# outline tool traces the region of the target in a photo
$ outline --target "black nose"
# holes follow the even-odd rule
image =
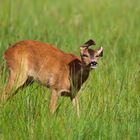
[[[99,64],[95,61],[92,61],[91,63],[92,65],[96,65]]]

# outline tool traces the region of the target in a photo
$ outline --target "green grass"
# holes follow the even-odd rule
[[[0,55],[1,65],[4,65],[3,56],[4,51],[12,44],[20,40],[28,39],[37,40],[54,44],[59,48],[67,52],[73,52],[79,56],[79,46],[86,41],[91,38],[95,39],[97,44],[96,47],[103,46],[104,48],[104,58],[100,61],[98,69],[92,71],[88,80],[83,86],[79,97],[81,117],[78,119],[69,98],[60,98],[57,111],[54,115],[50,115],[48,109],[50,94],[48,89],[36,83],[18,92],[4,107],[0,107],[0,140],[83,140],[140,140],[140,40],[140,25],[139,21],[140,9],[140,0],[116,0],[118,1],[110,0],[71,0],[67,1],[63,0],[59,1],[53,0],[22,0],[0,0]],[[6,81],[7,71],[5,67],[0,79],[0,88],[3,88]]]

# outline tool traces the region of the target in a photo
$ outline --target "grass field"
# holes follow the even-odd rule
[[[7,70],[3,58],[4,51],[12,44],[20,40],[28,39],[37,40],[54,44],[59,48],[67,52],[73,52],[79,56],[79,46],[92,37],[97,43],[96,47],[104,46],[104,58],[99,62],[99,66],[96,70],[91,72],[88,80],[83,86],[79,97],[81,117],[78,119],[69,98],[60,98],[56,113],[51,117],[48,109],[50,94],[48,89],[36,83],[20,91],[9,101],[5,105],[0,107],[0,140],[139,140],[140,138],[140,22],[139,18],[140,14],[140,0],[116,0],[68,0],[70,1],[63,0],[59,1],[53,0],[13,0],[0,0],[0,65],[4,67],[3,71],[0,76],[0,88],[1,90],[6,82]]]

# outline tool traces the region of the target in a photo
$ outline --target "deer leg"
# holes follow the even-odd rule
[[[4,89],[4,90],[1,96],[1,100],[4,101],[8,100],[10,97],[14,95],[15,92],[16,94],[16,90],[23,85],[26,81],[28,77],[27,76],[24,72],[23,74],[22,72],[17,75],[15,71],[11,70],[10,69],[9,75],[8,82]]]
[[[78,117],[80,117],[80,112],[79,105],[77,97],[75,97],[71,99],[74,107],[76,108],[76,112]]]
[[[56,90],[52,90],[51,99],[49,109],[50,107],[50,111],[52,114],[56,111],[56,107],[57,101],[59,96]]]

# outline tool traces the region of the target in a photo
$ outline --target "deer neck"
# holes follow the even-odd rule
[[[85,64],[81,59],[77,57],[77,59],[73,60],[72,63],[69,64],[70,68],[70,77],[74,87],[79,90],[81,86],[87,79],[89,75],[90,69],[90,67],[86,65]]]
[[[80,70],[81,76],[82,80],[81,78],[82,83],[86,81],[89,75],[90,69],[90,67],[82,63]]]

